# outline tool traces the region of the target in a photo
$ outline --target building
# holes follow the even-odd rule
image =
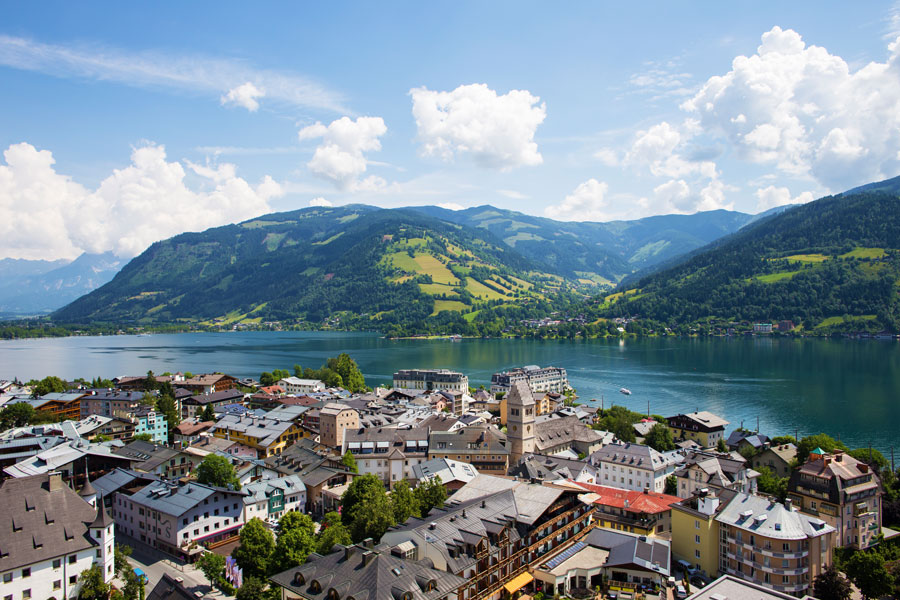
[[[173,441],[177,443],[179,442],[186,447],[196,442],[215,425],[215,421],[201,421],[195,417],[195,418],[184,420],[173,429]]]
[[[745,448],[751,448],[756,453],[766,447],[769,442],[769,438],[764,434],[753,432],[743,429],[737,429],[728,436],[726,441],[726,445],[729,450],[739,452]]]
[[[244,394],[238,390],[234,389],[229,389],[225,390],[192,395],[181,400],[181,418],[186,419],[198,417],[205,410],[207,406],[212,406],[214,412],[222,409],[226,406],[234,404],[241,404],[244,398]]]
[[[92,441],[102,436],[111,440],[118,440],[129,441],[133,438],[136,428],[135,420],[123,417],[111,417],[99,415],[91,415],[82,419],[74,424],[75,429],[80,437]]]
[[[305,435],[300,427],[292,421],[245,415],[225,415],[217,421],[216,425],[211,431],[216,437],[237,442],[256,449],[260,458],[282,453],[287,446]]]
[[[428,459],[429,441],[429,429],[424,427],[412,428],[380,427],[345,431],[343,453],[352,453],[360,474],[372,473],[379,477],[388,487],[392,487],[399,480],[413,480],[415,476],[413,468]]]
[[[681,501],[679,497],[648,491],[632,491],[587,483],[579,483],[578,486],[589,492],[597,511],[595,515],[597,526],[618,531],[647,536],[659,536],[670,537],[672,532],[671,517],[671,506]]]
[[[524,381],[533,392],[550,392],[563,393],[569,388],[566,369],[555,367],[540,367],[535,364],[492,374],[490,392],[495,395],[500,394],[505,394],[511,389],[513,382]]]
[[[67,486],[58,472],[19,479],[10,479],[0,483],[0,503],[4,508],[4,524],[0,529],[0,594],[4,598],[24,599],[77,598],[81,585],[81,573],[95,565],[100,569],[104,582],[110,583],[115,575],[113,568],[115,536],[111,519],[103,507],[96,508],[96,496],[88,495],[93,505]]]
[[[338,509],[341,495],[355,476],[341,461],[340,457],[318,452],[315,443],[308,439],[303,439],[286,449],[282,454],[264,458],[265,467],[279,474],[279,477],[298,475],[304,483],[307,499],[306,512],[320,517],[327,512]]]
[[[507,436],[509,443],[511,463],[516,464],[524,455],[535,453],[536,438],[535,421],[536,417],[534,397],[525,380],[519,380],[511,384],[511,388],[507,396],[508,416]]]
[[[720,439],[725,439],[725,428],[729,422],[707,411],[698,411],[693,413],[681,414],[667,418],[668,424],[675,439],[691,440],[695,441],[705,448],[715,448]]]
[[[132,418],[135,424],[134,435],[146,434],[150,435],[151,441],[162,444],[168,443],[168,426],[166,416],[153,410],[149,407],[143,406],[134,412]]]
[[[328,403],[319,410],[319,427],[320,443],[330,448],[341,448],[343,444],[344,432],[348,429],[359,429],[359,413],[349,406],[339,403]]]
[[[714,492],[725,488],[737,492],[752,493],[756,492],[759,473],[750,468],[743,458],[709,451],[693,451],[687,453],[683,463],[674,472],[677,479],[677,495],[681,498],[689,498],[702,489]]]
[[[7,477],[20,478],[57,472],[61,473],[63,480],[77,488],[85,484],[86,469],[93,480],[118,467],[129,467],[130,463],[129,459],[113,453],[114,447],[108,443],[90,443],[80,438],[64,442],[21,460],[3,469]]]
[[[77,420],[81,418],[81,399],[87,395],[84,391],[78,391],[76,392],[48,393],[38,398],[28,400],[36,412],[50,416],[60,421],[65,420]]]
[[[305,486],[299,475],[289,475],[284,477],[273,479],[265,479],[249,483],[241,489],[247,494],[243,499],[244,508],[243,519],[245,523],[254,517],[271,523],[275,522],[288,512],[305,512],[307,499]]]
[[[796,459],[797,451],[797,447],[792,443],[773,446],[769,446],[752,458],[752,463],[755,470],[764,467],[768,468],[775,476],[784,478],[790,476],[792,472],[792,463]]]
[[[159,581],[147,595],[145,600],[196,600],[196,596],[192,592],[185,588],[182,582],[166,573],[163,573]]]
[[[463,462],[446,459],[433,459],[412,466],[412,478],[415,485],[438,477],[445,488],[451,494],[465,485],[478,475],[478,471],[473,465]]]
[[[753,333],[772,333],[773,329],[772,323],[755,323],[753,326]]]
[[[557,413],[537,417],[534,426],[535,430],[534,451],[544,455],[552,455],[565,453],[573,458],[587,456],[602,448],[607,439],[603,432],[597,431],[587,426],[575,416],[565,416]]]
[[[867,548],[875,544],[881,532],[882,516],[882,492],[880,480],[870,469],[869,465],[842,452],[828,454],[817,448],[810,453],[808,461],[791,474],[788,485],[788,497],[801,512],[818,517],[837,530],[836,545],[858,548]]]
[[[434,568],[426,564],[405,558],[402,551],[384,545],[374,546],[361,544],[353,546],[341,546],[337,551],[324,556],[314,553],[310,554],[303,565],[272,576],[269,580],[281,590],[281,600],[430,600],[463,599],[465,595],[466,579]]]
[[[308,394],[325,391],[326,387],[322,381],[311,379],[304,379],[296,377],[290,377],[279,380],[276,385],[288,395]]]
[[[719,524],[719,572],[790,594],[801,595],[808,593],[813,581],[832,561],[832,550],[835,544],[835,529],[821,519],[800,513],[792,508],[789,501],[786,506],[768,498],[747,494],[737,494],[714,518]]]
[[[560,400],[562,396],[553,392],[534,392],[533,395],[535,403],[535,414],[539,416],[549,414],[557,410],[564,403]],[[508,415],[508,407],[507,403],[508,393],[506,393],[499,401],[500,421],[501,425],[507,425]]]
[[[190,481],[185,483],[170,483],[162,481],[149,484],[131,495],[117,494],[113,502],[114,518],[118,530],[152,547],[182,559],[189,559],[200,551],[190,547],[194,544],[204,544],[226,540],[236,536],[243,523],[243,498],[246,492],[214,487]]]
[[[207,394],[234,389],[237,384],[237,379],[228,375],[218,373],[213,374],[205,374],[197,375],[189,379],[177,382],[175,386],[191,391],[195,394]]]
[[[665,488],[665,479],[674,472],[674,463],[664,455],[648,446],[630,443],[612,443],[591,454],[590,462],[599,468],[601,479],[597,482],[601,485],[636,491],[647,489],[661,494]]]
[[[141,440],[135,440],[124,446],[113,450],[113,454],[128,460],[130,468],[146,473],[152,473],[161,477],[174,478],[188,476],[202,459],[198,456],[190,453],[154,443]]]
[[[431,433],[429,440],[428,459],[442,458],[466,462],[472,465],[481,473],[496,475],[505,475],[509,467],[510,451],[500,431],[490,426],[472,426],[452,431]]]
[[[610,590],[623,590],[634,591],[648,587],[658,589],[664,586],[670,573],[670,549],[668,541],[601,529],[593,529],[580,541],[535,568],[533,574],[536,581],[541,583],[541,589],[546,596],[589,592],[606,581]]]
[[[443,369],[415,369],[411,370],[400,370],[393,375],[393,387],[402,389],[423,390],[431,391],[436,390],[454,390],[468,393],[469,389],[468,377],[461,373]]]
[[[714,519],[737,493],[726,489],[716,494],[702,489],[698,494],[671,505],[672,539],[672,550],[674,559],[693,565],[708,576],[713,578],[719,571],[719,522]]]
[[[728,575],[723,575],[708,585],[696,591],[693,595],[689,596],[687,600],[720,600],[724,599],[737,600],[796,600],[796,596],[778,591]]]
[[[92,415],[98,415],[110,417],[129,414],[139,407],[145,395],[144,392],[109,390],[96,390],[81,398],[80,405],[81,417],[86,417]]]
[[[598,468],[586,461],[570,458],[560,455],[548,456],[536,454],[527,454],[517,464],[511,465],[508,472],[510,476],[545,482],[570,481],[578,483],[596,483],[598,476]]]
[[[434,568],[468,580],[463,599],[499,599],[504,592],[514,593],[534,580],[529,571],[544,561],[547,556],[567,546],[588,531],[593,508],[578,500],[580,490],[530,483],[480,474],[459,490],[444,507],[435,508],[423,519],[413,518],[388,530],[382,538],[382,543],[392,547],[412,560],[421,561],[429,559]]]

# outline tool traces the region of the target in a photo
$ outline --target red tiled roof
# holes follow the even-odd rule
[[[625,509],[630,512],[650,514],[664,512],[670,509],[671,505],[680,502],[682,499],[675,496],[653,492],[645,492],[633,491],[593,484],[572,481],[572,483],[600,496],[595,502],[595,504]],[[628,507],[624,505],[628,500]]]
[[[263,393],[269,395],[283,395],[285,392],[280,386],[276,385],[272,385],[270,386],[260,387],[259,390]]]

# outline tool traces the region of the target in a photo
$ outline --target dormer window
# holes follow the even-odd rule
[[[322,592],[321,591],[321,585],[318,581],[314,580],[310,583],[310,588],[312,592],[317,594]]]

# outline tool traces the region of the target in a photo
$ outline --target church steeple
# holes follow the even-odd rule
[[[510,443],[510,465],[517,464],[523,456],[534,452],[535,444],[535,425],[536,409],[533,394],[528,384],[524,380],[513,383],[507,397],[508,424],[507,437]]]
[[[84,500],[93,506],[97,508],[97,492],[90,482],[88,469],[86,463],[85,468],[85,484],[78,493]]]

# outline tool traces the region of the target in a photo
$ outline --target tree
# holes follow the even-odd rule
[[[857,587],[865,598],[878,598],[891,592],[893,584],[893,579],[885,566],[884,558],[880,554],[873,552],[858,551],[845,563],[845,571],[850,579]]]
[[[420,513],[419,502],[406,480],[401,480],[395,484],[390,496],[392,509],[395,522],[400,523],[404,523],[411,517],[419,517]]]
[[[720,438],[717,443],[717,451],[721,453],[726,453],[728,452],[728,448],[724,438]]]
[[[132,439],[134,440],[141,441],[152,442],[153,440],[152,435],[148,433],[141,433],[139,434],[135,434]]]
[[[58,393],[65,392],[68,386],[65,381],[58,377],[54,376],[49,376],[39,381],[28,382],[32,388],[32,397],[37,398],[45,395],[49,393]]]
[[[342,353],[336,358],[334,367],[331,364],[327,365],[339,374],[342,380],[343,387],[354,393],[358,392],[365,391],[366,385],[364,377],[355,361],[346,353]]]
[[[848,449],[843,443],[835,440],[825,433],[803,437],[797,445],[797,462],[802,465],[807,462],[810,452],[817,447],[828,453],[838,450],[842,450],[847,451]]]
[[[770,446],[777,446],[789,444],[796,444],[797,440],[792,436],[775,436],[770,441]]]
[[[262,579],[255,577],[246,577],[242,586],[242,587],[237,590],[235,596],[236,600],[267,600],[268,596],[266,592],[265,584]]]
[[[180,415],[173,395],[166,393],[161,393],[157,401],[157,410],[166,417],[167,425],[167,431],[169,439],[171,442],[172,431],[180,422]]]
[[[273,534],[259,518],[253,518],[240,529],[240,545],[232,551],[232,555],[242,569],[246,578],[257,577],[261,578],[266,576],[271,557],[275,548],[275,543]]]
[[[757,480],[757,486],[760,493],[774,496],[783,502],[787,496],[788,478],[779,477],[768,467],[762,466],[757,470],[760,474]]]
[[[840,572],[834,565],[830,565],[814,579],[814,595],[819,600],[850,600],[852,590],[850,583]]]
[[[152,370],[148,370],[146,378],[144,384],[144,389],[150,391],[158,389],[160,385],[155,376]]]
[[[342,460],[342,464],[347,467],[350,471],[354,473],[358,473],[358,467],[355,460],[354,456],[348,451],[343,455]]]
[[[879,475],[886,471],[890,471],[890,463],[878,449],[868,448],[858,448],[848,452],[849,455],[858,460],[867,464]]]
[[[363,499],[371,494],[377,494],[379,491],[384,493],[384,487],[381,481],[374,474],[368,473],[353,479],[348,488],[341,498],[341,514],[343,523],[348,526],[352,523],[350,513]]]
[[[316,541],[312,531],[302,527],[285,530],[285,532],[278,535],[275,547],[270,559],[269,574],[276,574],[300,565],[305,561],[307,556],[316,549]]]
[[[99,566],[95,564],[89,569],[82,571],[80,576],[81,584],[81,588],[78,596],[79,600],[107,600],[110,590],[110,586],[103,581],[103,574]]]
[[[379,540],[387,529],[394,524],[392,505],[381,482],[374,474],[366,474],[360,477],[355,478],[342,498],[342,519],[349,529],[352,540],[357,543],[367,538]]]
[[[198,482],[204,484],[219,487],[226,487],[230,484],[234,489],[239,490],[241,486],[235,473],[234,467],[228,459],[222,456],[209,453],[197,467],[196,472]]]
[[[225,565],[225,557],[215,553],[207,551],[202,554],[198,559],[196,565],[201,570],[212,586],[217,586],[223,576]]]
[[[427,515],[432,508],[443,505],[447,498],[447,494],[440,478],[438,475],[419,483],[414,492],[415,498],[418,500],[420,513],[423,516]]]
[[[293,369],[294,377],[301,378],[302,378],[303,374],[303,370],[300,364],[294,364]]]
[[[645,436],[644,443],[654,449],[660,452],[670,451],[675,449],[672,433],[668,426],[662,423],[656,423]]]
[[[114,570],[121,578],[126,572],[131,570],[130,563],[128,562],[128,558],[132,553],[132,547],[122,544],[116,544],[114,552]]]
[[[30,404],[23,402],[17,402],[0,410],[0,427],[5,430],[15,427],[23,427],[29,424],[35,419],[36,413],[35,409]]]
[[[274,385],[277,382],[273,375],[269,372],[263,372],[260,376],[260,384],[262,387],[266,387]]]
[[[295,511],[291,511],[284,514],[279,521],[276,527],[276,535],[281,536],[290,531],[295,530],[303,531],[307,533],[312,537],[315,533],[315,524],[311,517],[307,514]]]
[[[336,512],[328,512],[323,518],[317,541],[317,546],[316,551],[320,554],[324,555],[330,553],[333,547],[339,544],[344,545],[348,545],[352,543],[349,531],[343,523],[340,514]]]
[[[143,577],[139,577],[133,570],[129,569],[124,573],[125,585],[122,590],[124,600],[143,600],[145,593],[145,582]]]
[[[276,383],[281,380],[290,377],[290,373],[286,370],[282,369],[276,369],[272,371],[272,375]]]
[[[207,404],[203,410],[200,415],[200,421],[216,421],[215,411],[212,404]]]
[[[670,495],[677,496],[677,478],[674,474],[666,477],[665,482],[664,493]]]

